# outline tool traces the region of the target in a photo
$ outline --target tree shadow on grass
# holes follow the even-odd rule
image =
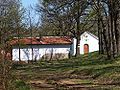
[[[110,73],[112,75],[114,73],[119,73],[120,71],[120,66],[108,66],[110,67],[100,68],[102,69],[97,69],[93,70],[93,78],[95,79],[99,77],[101,77],[105,74],[107,75],[105,77],[111,78],[110,77]],[[112,79],[114,79],[113,77]]]

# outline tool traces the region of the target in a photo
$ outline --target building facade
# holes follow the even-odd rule
[[[72,43],[71,38],[67,37],[59,37],[47,36],[49,37],[37,38],[26,38],[20,39],[20,42],[22,43],[19,48],[18,41],[17,39],[17,41],[15,40],[12,41],[12,46],[13,44],[12,51],[12,60],[17,61],[21,60],[23,61],[34,60],[47,59],[45,60],[58,59],[63,59],[68,58],[71,50],[71,45]]]
[[[99,42],[98,37],[93,34],[89,32],[83,32],[85,33],[81,34],[79,44],[79,48],[80,54],[84,54],[92,52],[100,50],[99,49]],[[72,50],[73,55],[77,54],[76,53],[76,41],[77,41],[74,37],[73,41]]]
[[[64,36],[45,36],[41,38],[37,37],[31,38],[29,37],[25,38],[21,38],[18,44],[18,39],[15,39],[11,41],[12,49],[12,60],[16,61],[23,60],[21,61],[35,60],[46,59],[44,60],[58,59],[62,59],[69,58],[70,55],[74,56],[76,53],[76,41],[78,41],[74,38],[72,38]],[[98,51],[99,49],[99,42],[98,37],[89,32],[83,32],[85,33],[81,34],[79,44],[79,48],[80,54],[86,54],[91,52]]]

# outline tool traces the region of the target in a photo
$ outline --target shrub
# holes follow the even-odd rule
[[[24,81],[20,80],[16,80],[15,83],[15,88],[18,90],[30,90],[30,88]]]

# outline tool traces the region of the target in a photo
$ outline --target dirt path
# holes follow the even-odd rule
[[[120,88],[120,86],[112,85],[102,85],[88,84],[81,83],[80,85],[80,83],[78,84],[74,82],[73,83],[73,79],[69,80],[71,79],[67,80],[63,80],[57,81],[46,82],[45,80],[41,80],[31,81],[28,83],[36,90],[63,90],[61,89],[66,90],[99,90],[97,89],[102,90],[100,89],[110,90],[111,89],[112,90],[112,88],[119,88],[116,90],[119,90]]]

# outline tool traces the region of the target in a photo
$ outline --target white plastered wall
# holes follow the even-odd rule
[[[90,52],[98,51],[99,49],[99,44],[98,39],[91,35],[86,32],[84,33],[79,37],[81,38],[80,43],[80,54],[84,54],[84,45],[87,44],[88,44],[89,48],[89,52]]]
[[[68,54],[70,53],[70,45],[34,45],[32,46],[33,48],[33,59],[34,59],[38,60],[42,58],[43,55],[52,53],[55,54],[59,53]],[[30,45],[29,45],[25,47],[20,49],[20,56],[21,60],[25,61],[32,60],[32,50]],[[15,47],[13,47],[12,52],[12,60],[18,61],[19,59],[19,50],[17,46]]]

